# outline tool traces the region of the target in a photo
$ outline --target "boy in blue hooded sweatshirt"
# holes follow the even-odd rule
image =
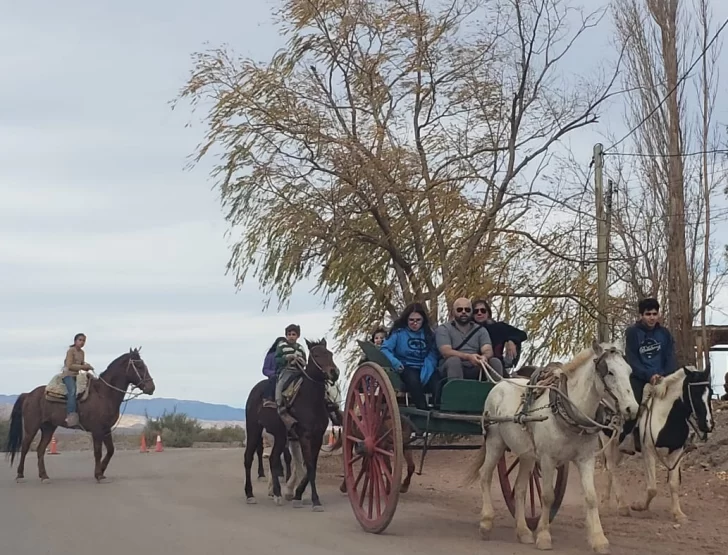
[[[653,298],[646,298],[639,302],[640,319],[625,331],[625,352],[626,358],[632,369],[630,380],[636,400],[641,405],[645,384],[650,383],[655,386],[664,377],[674,372],[677,368],[674,346],[674,341],[671,333],[658,322],[660,306],[658,301]],[[624,433],[628,434],[633,430],[636,420],[625,423]],[[632,449],[628,446],[624,450],[629,453]]]
[[[388,338],[382,343],[381,351],[390,361],[394,370],[398,373],[408,392],[417,409],[427,410],[425,391],[435,393],[435,371],[437,367],[438,354],[434,335],[425,309],[420,303],[413,303],[405,308],[402,314],[394,323]]]

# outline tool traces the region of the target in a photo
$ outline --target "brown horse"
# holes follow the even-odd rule
[[[105,480],[105,472],[114,453],[114,446],[111,431],[118,419],[120,406],[130,385],[140,388],[143,393],[151,395],[156,388],[146,365],[139,355],[139,348],[131,350],[115,359],[97,379],[89,379],[89,396],[78,404],[80,428],[91,433],[94,447],[95,467],[94,476],[98,482]],[[45,452],[57,427],[65,427],[66,411],[65,403],[47,401],[45,397],[45,386],[39,386],[29,393],[20,394],[12,410],[7,449],[12,467],[17,451],[21,449],[20,459],[17,471],[17,482],[23,481],[26,455],[37,432],[41,430],[42,435],[37,447],[39,477],[45,483],[49,481],[44,462]],[[102,442],[106,447],[106,454],[102,462]]]
[[[316,488],[316,469],[320,451],[329,420],[329,414],[327,409],[326,388],[327,383],[335,383],[339,376],[339,371],[324,340],[314,342],[306,341],[309,351],[309,357],[306,367],[302,373],[303,379],[289,412],[297,419],[295,430],[299,438],[306,470],[306,475],[295,491],[293,498],[293,507],[302,507],[301,496],[310,482],[313,510],[318,512],[323,510]],[[274,503],[282,504],[280,478],[282,474],[281,455],[287,444],[287,431],[275,408],[263,406],[264,381],[254,387],[246,403],[245,493],[248,504],[256,503],[253,493],[251,475],[253,460],[265,430],[275,438],[269,459],[273,484]]]

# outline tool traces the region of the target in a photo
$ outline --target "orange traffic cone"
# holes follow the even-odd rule
[[[54,434],[52,438],[50,450],[49,454],[52,455],[56,455],[60,454],[57,449],[57,442]]]
[[[161,452],[164,450],[163,447],[161,437],[161,435],[157,435],[156,443],[155,452]]]
[[[141,442],[140,453],[147,453],[149,452],[147,446],[145,434],[142,434],[141,438]]]

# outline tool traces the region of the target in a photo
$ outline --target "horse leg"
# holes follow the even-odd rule
[[[616,472],[622,457],[616,437],[614,440],[608,440],[604,452],[604,464],[607,476],[607,488],[605,497],[607,504],[609,503],[611,490],[613,490],[616,498],[619,515],[627,517],[631,516],[630,508],[625,499],[623,491]]]
[[[309,483],[311,475],[310,473],[311,449],[311,440],[310,435],[307,434],[300,438],[299,443],[303,460],[307,471],[303,473],[303,478],[296,489],[293,500],[293,508],[299,508],[303,506],[302,501],[302,496]]]
[[[552,541],[550,531],[550,513],[555,499],[554,482],[556,471],[556,467],[554,461],[548,457],[543,457],[540,461],[541,478],[542,486],[541,499],[542,501],[540,518],[536,530],[536,547],[541,550],[548,550],[552,549]]]
[[[491,495],[491,489],[493,474],[497,466],[500,459],[505,452],[506,447],[502,439],[498,434],[495,427],[488,430],[490,431],[486,437],[483,448],[485,452],[480,481],[482,504],[479,526],[479,533],[482,539],[488,540],[493,526],[493,522],[495,515]]]
[[[635,511],[647,511],[657,492],[654,444],[645,445],[643,442],[642,449],[642,455],[646,476],[647,488],[644,501],[637,501],[631,504],[631,509]]]
[[[257,447],[256,451],[258,462],[258,478],[260,481],[265,480],[266,477],[264,469],[263,460],[263,454],[264,448],[262,438]]]
[[[589,537],[589,542],[593,550],[597,553],[604,554],[609,553],[609,543],[603,532],[599,514],[598,500],[594,483],[595,456],[594,455],[575,461],[577,467],[580,475],[586,508],[586,526]]]
[[[292,473],[291,465],[292,459],[291,453],[288,445],[283,450],[283,457],[285,465],[285,478],[286,482],[290,481]]]
[[[281,489],[280,478],[283,474],[281,460],[283,449],[285,448],[287,439],[285,435],[276,435],[274,438],[274,443],[269,458],[270,471],[273,488],[273,499],[275,504],[279,506],[283,504]]]
[[[50,481],[46,471],[44,458],[45,456],[45,452],[52,440],[53,435],[56,429],[56,426],[46,425],[41,426],[41,438],[37,446],[38,466],[39,477],[43,483],[49,483]]]
[[[110,430],[103,436],[103,443],[106,448],[106,453],[101,463],[101,474],[100,479],[105,481],[105,472],[108,467],[109,463],[115,452],[115,447],[113,441],[113,437]]]
[[[407,465],[407,474],[400,488],[400,493],[407,493],[409,489],[412,477],[415,471],[415,465],[413,456],[412,451],[407,449],[408,450],[404,450],[404,455]]]
[[[246,446],[244,456],[245,478],[245,488],[246,502],[249,504],[255,504],[256,502],[253,493],[251,478],[251,471],[254,457],[256,453],[258,443],[262,441],[262,429],[260,425],[249,419],[246,428]]]
[[[103,479],[102,462],[102,447],[104,440],[103,433],[92,433],[93,448],[95,465],[94,474],[95,479],[99,482]]]
[[[323,512],[323,507],[320,501],[317,491],[316,483],[317,465],[319,456],[323,441],[323,434],[315,435],[311,440],[310,456],[307,471],[311,487],[312,503],[312,510],[315,512]]]
[[[25,427],[21,448],[20,458],[17,471],[16,482],[22,482],[25,480],[24,473],[25,461],[33,440],[41,427],[36,423],[31,427],[27,418],[24,418],[24,429]]]
[[[671,510],[674,520],[679,524],[685,524],[688,522],[688,518],[681,509],[679,499],[679,490],[681,478],[680,459],[684,449],[679,449],[671,454],[669,458],[674,459],[668,463],[674,468],[668,472],[668,478],[671,496]]]
[[[533,534],[527,524],[525,516],[525,508],[527,487],[531,481],[531,477],[535,463],[535,458],[519,458],[518,472],[514,487],[515,507],[516,534],[519,542],[526,544],[534,544],[534,539]]]

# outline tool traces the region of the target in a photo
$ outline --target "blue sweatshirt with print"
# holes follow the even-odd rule
[[[415,368],[420,370],[420,379],[423,384],[427,383],[433,375],[437,365],[438,355],[434,338],[428,341],[423,329],[414,332],[408,328],[400,328],[393,331],[389,337],[382,344],[381,351],[390,361],[395,370],[407,367]]]
[[[627,328],[625,335],[625,350],[626,358],[632,369],[633,375],[644,382],[648,382],[653,375],[657,374],[664,376],[671,374],[676,370],[676,363],[673,338],[669,331],[658,324],[651,329],[641,322],[637,323]]]

